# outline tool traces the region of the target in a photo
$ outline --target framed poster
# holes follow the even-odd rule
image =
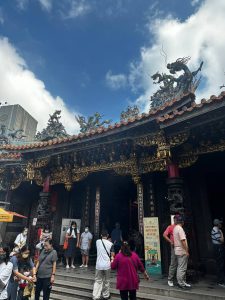
[[[152,275],[155,274],[162,274],[161,261],[160,239],[159,236],[159,228],[158,217],[148,217],[150,218],[145,218],[143,219],[144,223],[144,238],[145,260],[145,267],[147,272]]]
[[[77,227],[80,231],[81,225],[81,219],[75,219],[67,218],[63,218],[62,221],[61,230],[60,241],[60,245],[63,245],[65,238],[66,232],[70,226],[71,222],[74,221],[76,222],[77,226]]]

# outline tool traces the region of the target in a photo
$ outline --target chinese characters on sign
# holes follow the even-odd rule
[[[96,194],[95,209],[95,228],[94,233],[97,239],[99,236],[99,226],[100,210],[100,187],[97,187],[96,190]]]
[[[87,226],[89,223],[89,218],[90,202],[89,204],[90,200],[90,187],[88,186],[87,185],[86,196],[84,211],[84,222],[83,226]]]
[[[160,246],[159,229],[158,218],[156,217],[151,217],[149,218],[144,218],[144,237],[145,257],[145,265],[146,269],[149,274],[161,274],[161,257]]]
[[[143,235],[144,232],[143,227],[143,216],[144,218],[143,209],[143,187],[141,183],[140,182],[137,186],[138,202],[138,216],[139,228],[139,232]]]

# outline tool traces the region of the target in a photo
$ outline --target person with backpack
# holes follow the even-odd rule
[[[0,249],[0,300],[7,300],[8,298],[8,291],[7,289],[8,285],[12,272],[13,266],[11,262],[9,260],[9,249],[6,247],[2,248],[1,246]]]
[[[101,237],[101,238],[96,241],[97,254],[96,267],[95,280],[93,290],[93,300],[102,299],[109,299],[110,297],[110,269],[111,271],[110,259],[111,255],[113,258],[114,254],[114,250],[112,242],[108,240],[108,235],[109,237],[107,230],[102,230]]]
[[[138,255],[134,252],[132,252],[128,243],[125,240],[122,244],[120,252],[115,257],[111,259],[111,268],[117,270],[117,283],[116,287],[120,292],[121,300],[128,300],[128,295],[130,300],[136,300],[136,292],[139,287],[139,278],[138,271],[144,273],[145,280],[149,280],[149,277]]]
[[[39,259],[36,266],[37,273],[36,275],[37,279],[36,283],[35,300],[39,300],[41,291],[43,291],[43,300],[49,300],[50,295],[52,286],[53,282],[54,284],[56,270],[57,254],[56,250],[54,250],[52,240],[46,240],[44,243],[44,248],[41,253],[39,257]]]
[[[76,253],[76,248],[78,248],[80,243],[80,232],[75,221],[72,221],[69,229],[67,230],[66,235],[66,239],[68,239],[68,246],[66,250],[65,251],[64,255],[66,259],[66,268],[68,269],[70,268],[69,263],[69,258],[71,258],[71,268],[75,269],[74,260]]]

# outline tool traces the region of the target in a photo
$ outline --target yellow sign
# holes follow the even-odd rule
[[[8,213],[8,212],[1,208],[0,209],[0,222],[12,222],[13,220],[13,214]]]
[[[159,229],[158,218],[156,217],[148,217],[150,218],[145,218],[143,219],[144,223],[144,237],[145,257],[145,261],[146,269],[149,274],[161,274],[161,257],[160,244]]]

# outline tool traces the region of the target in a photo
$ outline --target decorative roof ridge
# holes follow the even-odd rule
[[[155,108],[151,108],[149,111],[149,115],[155,115],[160,112],[160,113],[162,112],[169,107],[173,106],[174,104],[187,97],[188,96],[194,96],[195,98],[195,94],[193,92],[189,92],[187,93],[186,93],[177,98],[173,98],[172,100],[166,102],[161,106],[156,109]]]
[[[103,126],[99,127],[94,130],[89,131],[85,133],[80,133],[77,135],[73,135],[68,137],[60,138],[56,138],[52,140],[40,142],[34,142],[30,144],[22,145],[11,145],[9,144],[5,145],[1,145],[0,148],[6,150],[21,150],[47,147],[48,146],[65,143],[69,143],[80,140],[97,135],[101,135],[102,133],[112,131],[118,128],[126,126],[132,123],[137,122],[150,117],[156,117],[157,123],[164,122],[164,121],[173,119],[176,115],[181,115],[186,112],[191,112],[193,109],[201,107],[206,104],[208,104],[214,101],[225,97],[225,92],[223,92],[218,96],[213,95],[207,100],[203,98],[200,104],[195,103],[197,102],[192,102],[190,107],[185,106],[180,110],[174,109],[171,114],[167,113],[163,116],[157,117],[157,113],[162,113],[166,108],[170,107],[175,103],[188,96],[189,95],[195,95],[191,92],[186,94],[179,98],[170,101],[158,109],[153,109],[148,112],[150,113],[143,113],[134,117],[130,118],[126,121],[120,121],[113,124],[108,125],[107,127]]]
[[[157,118],[157,123],[162,123],[168,121],[166,120],[171,120],[176,118],[177,115],[183,115],[184,113],[188,113],[193,111],[193,110],[202,108],[203,106],[211,104],[219,100],[225,100],[225,90],[218,95],[219,96],[211,95],[209,99],[202,98],[199,103],[194,102],[190,105],[192,106],[188,108],[185,106],[179,111],[173,111],[173,113],[169,115],[170,114],[166,114]]]

